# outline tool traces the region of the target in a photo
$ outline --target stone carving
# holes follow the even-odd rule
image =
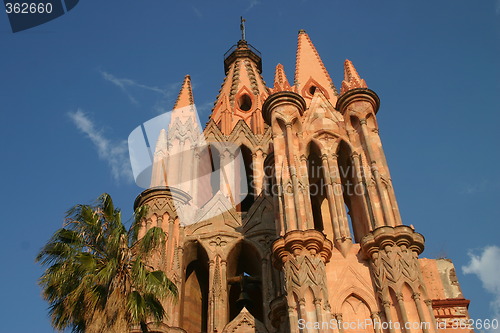
[[[210,246],[217,247],[222,247],[226,246],[228,242],[224,240],[220,237],[216,237],[215,240],[210,241],[209,244]]]
[[[244,307],[238,315],[231,322],[227,324],[222,333],[266,333],[268,332],[265,327],[263,323],[258,320]]]
[[[310,287],[314,294],[315,298],[319,300],[323,299],[327,299],[328,296],[326,288],[327,284],[326,283],[325,265],[321,257],[320,257],[308,254],[290,258],[284,263],[285,279],[286,277],[285,287],[288,294],[295,293],[299,298],[303,295],[305,290]]]
[[[421,235],[413,231],[410,227],[402,226],[397,227],[385,227],[377,229],[377,234],[373,233],[369,234],[362,239],[362,244],[364,251],[370,255],[372,259],[371,261],[372,273],[374,277],[374,282],[380,294],[383,294],[389,286],[395,291],[400,291],[405,282],[417,293],[423,282],[418,261],[418,255],[423,249],[423,239]]]
[[[213,284],[213,294],[215,298],[220,299],[222,295],[222,285],[220,273],[220,257],[218,254],[215,259],[214,269]]]

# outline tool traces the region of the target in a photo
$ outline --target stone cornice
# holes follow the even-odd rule
[[[400,225],[395,227],[387,226],[383,226],[375,229],[363,237],[360,243],[364,253],[370,258],[373,254],[383,249],[387,246],[405,246],[413,251],[415,251],[419,254],[423,252],[425,239],[421,234],[414,231],[410,226]]]
[[[295,105],[301,116],[306,108],[306,103],[304,99],[298,94],[294,92],[288,91],[282,91],[273,94],[269,96],[266,100],[263,105],[263,111],[262,111],[265,122],[269,125],[271,125],[271,113],[277,106],[289,104]]]
[[[161,186],[159,187],[155,187],[147,189],[138,195],[134,202],[134,211],[138,207],[142,205],[147,201],[154,197],[165,197],[170,198],[174,200],[183,204],[187,204],[192,198],[189,194],[179,189],[173,187],[165,186]]]
[[[433,308],[437,308],[456,307],[464,307],[468,308],[469,304],[470,304],[470,300],[463,298],[449,298],[447,299],[434,299],[432,300],[432,304]]]
[[[379,109],[380,105],[380,100],[378,96],[375,92],[370,89],[366,88],[357,88],[348,91],[341,95],[337,101],[335,108],[342,114],[344,114],[350,104],[354,102],[360,101],[364,101],[369,102],[372,106],[375,113],[377,113]]]
[[[326,263],[328,262],[332,254],[333,243],[327,239],[323,233],[313,229],[307,230],[295,230],[287,233],[275,241],[272,246],[273,251],[276,262],[275,262],[278,266],[287,261],[290,255],[297,256],[303,254],[307,254],[315,256],[317,255],[321,256],[322,260]]]

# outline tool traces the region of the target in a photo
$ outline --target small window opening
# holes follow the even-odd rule
[[[251,109],[252,105],[252,101],[249,95],[247,94],[243,94],[239,99],[239,108],[244,111],[248,111]]]
[[[316,86],[311,86],[309,89],[309,93],[312,95],[314,95],[315,92],[317,88]]]

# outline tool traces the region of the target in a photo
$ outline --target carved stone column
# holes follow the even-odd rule
[[[191,198],[187,193],[179,189],[163,186],[148,189],[142,192],[136,199],[134,205],[134,209],[141,206],[146,206],[148,210],[143,224],[146,230],[140,232],[139,235],[143,236],[153,225],[151,217],[156,216],[156,225],[165,230],[168,223],[167,240],[163,248],[157,253],[152,253],[150,260],[154,263],[155,269],[159,269],[163,270],[171,281],[175,283],[179,291],[182,291],[181,280],[182,273],[179,265],[173,264],[180,262],[182,254],[175,246],[181,243],[179,228],[175,228],[175,224],[178,224],[181,216],[188,205]],[[183,332],[185,331],[175,326],[179,324],[180,308],[180,302],[173,302],[170,300],[163,300],[162,302],[165,308],[169,309],[168,320],[164,323],[157,325],[157,332]],[[161,255],[166,260],[159,260]],[[167,222],[164,217],[169,217]]]
[[[276,240],[273,244],[273,253],[275,266],[283,270],[285,278],[285,287],[287,304],[290,316],[289,321],[291,332],[299,332],[298,326],[299,320],[309,321],[314,320],[320,320],[329,321],[331,317],[326,279],[325,265],[329,260],[331,256],[333,245],[321,232],[312,229],[303,231],[298,230],[289,232],[282,237]],[[309,316],[308,314],[310,308],[316,314]],[[329,330],[319,330],[319,332],[329,332]]]
[[[312,216],[309,207],[304,207],[308,201],[308,192],[303,181],[303,171],[299,148],[300,134],[298,125],[306,107],[306,102],[299,94],[289,91],[282,91],[270,95],[266,100],[263,106],[263,117],[267,124],[271,126],[273,138],[273,142],[274,150],[281,153],[275,155],[275,175],[277,179],[277,183],[283,188],[283,196],[279,196],[283,203],[280,213],[285,215],[285,231],[301,229],[306,231],[312,223]]]
[[[361,246],[363,251],[371,260],[371,270],[373,279],[380,301],[383,306],[386,319],[393,322],[398,321],[402,324],[408,320],[407,311],[405,305],[407,301],[415,302],[416,307],[421,321],[424,321],[426,316],[432,320],[431,324],[435,332],[434,318],[431,308],[428,314],[423,315],[423,309],[419,293],[426,290],[422,276],[421,269],[418,260],[418,255],[424,250],[424,237],[420,234],[414,231],[413,228],[404,225],[400,225],[395,227],[385,226],[374,229],[361,240]],[[412,296],[410,300],[403,300],[403,296],[402,292],[405,285],[409,287]],[[401,314],[401,318],[393,318],[390,310],[398,307]]]

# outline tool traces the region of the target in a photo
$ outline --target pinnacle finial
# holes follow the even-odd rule
[[[194,100],[192,90],[190,75],[186,75],[183,82],[182,86],[173,109],[176,109],[184,107],[185,107],[189,105],[193,105],[194,104]]]
[[[246,40],[245,29],[245,25],[246,19],[244,19],[241,15],[240,18],[240,24],[241,36],[241,40],[245,41]]]
[[[273,92],[282,91],[286,90],[291,91],[291,88],[285,73],[284,68],[282,64],[278,64],[276,67],[275,74]]]
[[[165,129],[161,129],[160,134],[159,134],[155,148],[155,152],[157,153],[165,150],[168,149],[168,141],[167,134]]]
[[[165,129],[162,129],[159,134],[156,144],[154,156],[154,160],[152,169],[152,173],[150,187],[167,186],[166,165],[166,160],[168,153],[168,140],[167,135]]]
[[[358,73],[353,64],[350,60],[346,59],[344,65],[344,80],[342,81],[341,94],[353,89],[358,88],[367,88],[367,85],[364,79],[361,79]]]

